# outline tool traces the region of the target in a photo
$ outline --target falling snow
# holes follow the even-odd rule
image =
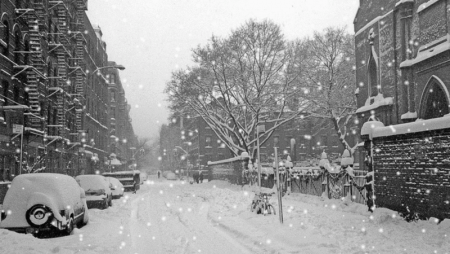
[[[445,254],[450,249],[448,235],[450,224],[447,220],[438,224],[434,218],[429,221],[420,221],[416,223],[408,223],[394,212],[385,208],[376,209],[372,215],[365,206],[355,203],[347,204],[339,200],[324,200],[319,197],[310,196],[294,193],[283,198],[284,213],[284,224],[280,224],[277,216],[270,215],[266,216],[253,214],[249,210],[249,205],[253,196],[253,189],[234,185],[220,181],[191,185],[176,181],[158,180],[151,176],[137,194],[128,195],[128,201],[116,200],[111,208],[105,210],[89,209],[90,223],[79,229],[75,229],[72,236],[55,238],[50,240],[34,238],[30,235],[19,234],[1,229],[0,234],[3,242],[17,243],[9,245],[0,245],[0,253],[56,253],[55,249],[60,253],[93,253],[196,253],[200,251],[204,253],[296,253],[300,250],[304,253],[358,253],[359,249],[371,253],[430,253],[430,250]],[[272,204],[278,208],[276,200],[271,200]]]

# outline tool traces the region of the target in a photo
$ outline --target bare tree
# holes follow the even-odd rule
[[[213,36],[207,45],[198,47],[192,51],[196,66],[184,70],[173,72],[171,81],[167,83],[165,91],[169,96],[171,111],[200,116],[215,133],[224,144],[236,155],[246,151],[250,154],[256,139],[254,134],[258,125],[266,123],[269,128],[260,136],[263,143],[270,137],[273,131],[285,123],[302,115],[309,103],[307,100],[297,100],[296,95],[300,90],[298,86],[298,79],[301,73],[299,66],[303,65],[300,47],[301,42],[286,42],[279,26],[268,20],[260,22],[251,20],[232,32],[230,36],[224,39]]]
[[[313,37],[305,42],[306,50],[307,50],[306,67],[302,73],[302,77],[300,81],[301,85],[305,92],[301,94],[301,100],[307,100],[313,104],[311,111],[314,117],[320,118],[329,121],[315,121],[319,124],[314,128],[317,132],[325,128],[333,127],[344,147],[353,151],[354,147],[351,147],[345,138],[347,136],[350,121],[354,119],[356,108],[356,99],[354,95],[355,88],[354,65],[355,60],[354,49],[354,41],[352,36],[345,32],[345,28],[327,28],[321,33],[315,32]]]

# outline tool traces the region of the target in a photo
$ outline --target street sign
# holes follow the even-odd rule
[[[15,124],[13,124],[13,134],[23,134],[23,125]]]

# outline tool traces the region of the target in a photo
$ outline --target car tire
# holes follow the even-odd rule
[[[86,206],[84,210],[83,217],[83,218],[78,222],[77,227],[80,228],[88,224],[89,220],[89,218],[87,206]]]
[[[70,235],[72,232],[74,228],[74,224],[73,217],[70,217],[69,221],[65,230],[65,233],[66,235]]]
[[[108,198],[105,198],[103,206],[103,209],[107,209],[109,207],[108,202]]]

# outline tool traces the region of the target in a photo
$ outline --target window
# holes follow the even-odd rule
[[[24,62],[25,65],[28,65],[29,63],[29,55],[31,54],[25,53]],[[28,52],[30,51],[30,44],[28,40],[26,40],[25,43],[25,51]]]
[[[370,96],[373,97],[377,95],[378,93],[378,85],[377,70],[377,66],[374,58],[372,54],[371,57],[369,61],[369,80]]]
[[[274,147],[278,147],[279,141],[279,137],[277,136],[275,137],[274,137],[273,141],[274,139]]]
[[[422,119],[429,119],[441,117],[449,113],[449,103],[446,94],[437,80],[433,78],[427,86],[423,96],[424,96],[422,105],[421,116]]]
[[[116,75],[114,74],[110,74],[109,77],[109,83],[112,84],[116,84]]]
[[[14,62],[17,64],[21,64],[19,63],[20,59],[20,55],[19,51],[21,50],[20,46],[21,36],[19,31],[16,31],[15,34],[15,45],[14,52],[15,50],[14,57]]]
[[[20,103],[22,102],[19,102],[20,96],[19,88],[16,85],[13,89],[13,100],[18,103]]]
[[[1,52],[3,55],[7,55],[9,46],[9,23],[5,20],[1,26],[0,27],[1,32],[0,37],[0,42]]]
[[[291,139],[294,137],[287,137],[286,140],[286,148],[291,148]]]
[[[328,147],[328,136],[326,135],[322,135],[322,144],[321,145],[326,147],[327,145]]]
[[[205,139],[205,147],[211,147],[211,137],[210,136],[206,136]]]
[[[56,78],[52,79],[51,80],[52,86],[57,86],[58,79],[55,77],[58,77],[58,71],[57,67],[54,67],[53,72],[53,76]]]
[[[47,125],[51,125],[52,122],[51,119],[52,121],[51,116],[51,109],[52,108],[48,107],[47,112]],[[47,133],[50,135],[52,135],[52,129],[51,127],[47,127]]]

